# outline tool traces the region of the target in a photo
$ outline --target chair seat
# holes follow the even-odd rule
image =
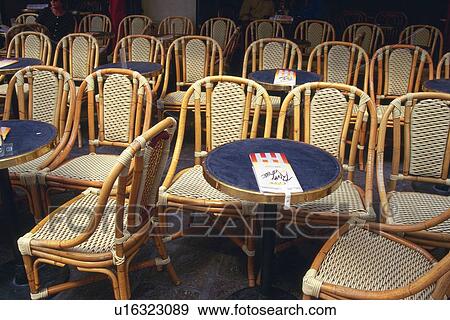
[[[270,99],[272,104],[273,110],[279,110],[281,107],[281,97],[275,96],[270,96]],[[252,104],[256,103],[255,102],[256,98],[254,95],[252,99]],[[265,109],[265,104],[264,99],[262,103],[262,108]]]
[[[35,159],[24,163],[19,165],[14,166],[9,168],[9,173],[12,174],[20,174],[29,173],[37,170],[41,164],[45,162],[50,156],[53,152],[49,152]]]
[[[388,108],[390,106],[388,105],[379,105],[376,107],[377,117],[378,123],[380,123],[384,114]],[[404,110],[404,107],[403,104],[400,108],[401,114],[403,119]],[[392,120],[392,112],[389,116],[389,120]]]
[[[203,171],[202,166],[196,164],[196,166],[186,169],[182,174],[166,191],[167,194],[182,197],[198,199],[202,199],[224,201],[231,201],[235,202],[239,200],[225,194],[212,187],[205,179],[203,175]]]
[[[353,227],[337,240],[325,257],[319,268],[315,278],[324,282],[356,289],[373,291],[388,290],[406,286],[430,270],[434,265],[425,256],[417,251],[399,243],[359,227]],[[430,299],[435,286],[433,285],[407,299]]]
[[[389,194],[389,205],[392,215],[393,224],[415,224],[432,218],[442,213],[450,208],[450,197],[446,196],[415,192],[393,192]],[[427,231],[441,233],[450,233],[450,221],[448,219],[442,223],[432,227]]]
[[[85,230],[93,216],[94,208],[98,200],[98,195],[91,193],[81,195],[81,198],[67,206],[62,206],[60,210],[56,211],[54,215],[50,217],[37,232],[32,235],[31,239],[54,240],[66,240],[71,239],[79,235]],[[98,227],[89,239],[81,244],[68,250],[82,253],[105,253],[109,252],[114,248],[115,242],[115,207],[116,203],[115,199],[111,198],[108,201]],[[125,205],[124,221],[126,222],[126,216],[127,208]]]
[[[187,91],[176,91],[174,92],[168,93],[162,100],[165,106],[166,105],[181,105],[183,98],[186,92]],[[202,105],[206,105],[206,92],[201,92],[201,94],[200,101]],[[194,106],[194,95],[191,95],[189,102],[189,106]]]
[[[118,155],[96,154],[92,153],[87,155],[80,156],[72,159],[62,165],[49,173],[47,177],[54,176],[80,180],[95,181],[103,182],[104,181],[117,161]]]
[[[369,220],[373,220],[376,218],[373,212],[368,212],[365,207],[357,188],[358,187],[351,182],[347,180],[342,182],[338,189],[326,197],[314,201],[296,204],[294,206],[302,211],[302,213],[314,213],[329,212],[339,214],[347,214]]]

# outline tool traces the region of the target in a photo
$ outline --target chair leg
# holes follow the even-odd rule
[[[80,127],[79,125],[77,138],[78,142],[78,147],[81,148],[83,147],[83,141],[82,136],[81,125]]]
[[[248,286],[250,287],[254,287],[255,285],[255,227],[253,221],[253,219],[249,218],[251,219],[246,219],[248,223],[248,227],[245,228],[245,232],[247,251],[248,249],[247,258],[247,266]]]
[[[39,287],[35,280],[34,274],[35,274],[33,259],[31,256],[26,255],[22,256],[22,257],[24,264],[24,266],[28,282],[31,295],[32,294],[37,294],[39,289]]]
[[[117,266],[117,275],[119,294],[121,300],[126,300],[130,299],[131,295],[131,293],[129,290],[130,286],[129,283],[127,263],[123,263]]]

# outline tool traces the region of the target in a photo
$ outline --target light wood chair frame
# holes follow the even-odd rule
[[[112,32],[112,25],[111,20],[108,16],[101,14],[88,14],[81,19],[78,25],[78,33],[85,33],[93,31],[92,28],[92,23],[94,19],[100,18],[102,26],[101,25],[101,30],[96,30],[94,31]],[[107,37],[106,38],[102,37],[102,38],[97,40],[100,48],[108,48],[109,44],[110,44],[111,38]]]
[[[36,23],[36,18],[37,20],[38,14],[36,13],[24,13],[17,16],[15,20],[16,24],[21,24]],[[32,21],[28,21],[31,17]]]
[[[260,37],[259,32],[259,26],[263,24],[270,24],[272,27],[272,33],[270,38],[285,38],[285,32],[283,27],[281,23],[277,21],[268,19],[258,19],[250,22],[245,31],[245,49],[247,49],[249,45],[253,42],[262,38],[267,38],[265,37]]]
[[[299,23],[296,28],[294,34],[294,39],[304,40],[311,41],[309,36],[309,32],[312,25],[319,24],[322,28],[322,32],[319,43],[311,43],[311,46],[305,50],[305,54],[309,54],[310,51],[314,49],[315,46],[321,43],[331,41],[335,41],[335,30],[332,24],[326,21],[322,20],[304,20]]]
[[[194,33],[194,26],[192,22],[188,17],[182,16],[170,16],[165,18],[159,23],[158,28],[158,33],[159,35],[166,34],[176,34],[175,30],[173,29],[174,25],[173,22],[176,21],[181,21],[182,25],[182,30],[181,35],[193,35]]]
[[[223,50],[227,47],[233,35],[236,31],[237,27],[234,21],[228,18],[220,17],[214,17],[216,18],[211,18],[205,21],[201,26],[200,35],[210,37],[217,41]],[[225,29],[223,33],[223,44],[216,38],[217,36],[215,33],[215,27],[216,23],[221,23],[225,24]]]
[[[149,30],[153,22],[151,18],[145,15],[128,15],[121,20],[118,27],[118,31],[117,38],[116,42],[118,42],[124,37],[131,35],[141,35],[145,34],[145,32]],[[143,21],[143,26],[141,30],[133,30],[133,23],[135,19],[139,19]]]
[[[425,30],[429,32],[429,38],[427,42],[427,46],[429,49],[429,53],[432,58],[438,61],[442,58],[444,41],[443,40],[443,34],[437,27],[429,25],[410,25],[405,28],[400,34],[399,39],[399,43],[403,44],[407,44],[416,45],[414,42],[414,34],[419,30]]]
[[[450,79],[450,52],[449,52],[445,54],[444,54],[437,66],[436,73],[436,79],[441,79],[441,75],[443,79]]]
[[[8,46],[7,57],[15,58],[22,57],[35,58],[39,59],[46,65],[50,65],[52,56],[52,48],[51,41],[48,36],[42,33],[31,31],[24,31],[14,36]],[[38,56],[28,54],[30,50],[26,48],[26,42],[28,37],[33,37],[39,39],[39,52]]]
[[[368,55],[372,55],[378,48],[382,47],[385,43],[385,38],[383,30],[378,26],[374,24],[368,23],[356,23],[349,26],[345,29],[342,37],[342,41],[356,43],[365,50]],[[368,28],[371,30],[370,34],[365,33],[363,34],[360,33],[361,28]],[[365,37],[369,37],[368,47],[365,47],[364,45],[367,38]]]

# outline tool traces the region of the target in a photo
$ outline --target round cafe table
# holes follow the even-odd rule
[[[212,186],[224,193],[239,199],[264,204],[262,240],[262,258],[261,287],[247,288],[236,292],[229,297],[233,299],[292,299],[296,298],[285,291],[272,287],[272,264],[275,240],[277,205],[284,204],[285,197],[284,193],[260,193],[254,174],[249,154],[263,152],[284,153],[304,192],[291,194],[291,203],[298,203],[316,200],[324,197],[338,188],[342,179],[342,168],[337,159],[330,154],[314,146],[299,142],[288,140],[258,138],[241,140],[223,145],[215,149],[208,154],[203,164],[204,177]]]
[[[98,66],[95,71],[104,69],[115,68],[127,69],[138,72],[142,75],[148,77],[153,77],[159,75],[162,71],[162,65],[158,63],[149,62],[141,61],[127,61],[125,62],[110,63]]]
[[[433,80],[429,80],[425,81],[423,85],[424,91],[440,92],[445,93],[450,93],[450,79],[435,79]]]
[[[248,75],[248,78],[262,85],[266,90],[273,91],[278,91],[287,92],[293,89],[290,85],[273,84],[274,80],[277,69],[268,69],[266,70],[260,70],[253,72]],[[295,87],[305,83],[310,82],[315,82],[320,81],[321,77],[320,75],[316,73],[299,70],[291,69],[285,69],[296,73],[296,82]]]
[[[14,248],[15,264],[15,284],[26,284],[27,280],[24,272],[22,258],[17,246],[17,239],[24,234],[29,226],[24,225],[29,221],[31,216],[24,215],[22,211],[18,211],[13,200],[14,196],[9,176],[9,172],[8,168],[24,163],[37,158],[50,151],[53,146],[57,131],[53,125],[43,122],[27,120],[11,120],[7,121],[0,121],[0,127],[8,127],[11,129],[2,146],[3,150],[0,154],[0,215],[2,230],[7,234],[9,245]]]
[[[17,62],[13,64],[0,68],[0,75],[14,74],[15,73],[23,68],[30,66],[37,65],[41,65],[42,63],[43,62],[39,59],[33,58],[1,58],[0,61],[5,59],[12,60],[17,60]]]

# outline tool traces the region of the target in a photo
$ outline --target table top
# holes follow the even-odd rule
[[[273,91],[289,91],[293,88],[288,85],[281,85],[273,83],[277,69],[268,69],[266,70],[260,70],[253,72],[248,75],[248,78],[255,81],[263,86],[266,90]],[[296,86],[309,82],[315,82],[320,81],[321,77],[320,75],[316,73],[299,70],[291,69],[287,69],[296,73]]]
[[[326,151],[311,145],[290,140],[270,139],[257,138],[241,140],[220,146],[209,153],[203,164],[205,179],[215,188],[227,194],[243,200],[262,203],[284,203],[285,194],[281,193],[260,193],[253,171],[249,153],[265,152],[284,153],[304,191],[303,193],[291,193],[291,203],[297,203],[316,200],[322,198],[337,189],[342,179],[342,169],[338,160]]]
[[[44,122],[28,120],[11,120],[7,121],[0,121],[0,127],[9,127],[11,130],[3,144],[13,144],[12,154],[0,157],[0,169],[4,169],[30,161],[39,157],[50,151],[53,146],[55,138],[58,130],[52,125]]]
[[[145,76],[155,76],[159,75],[162,71],[162,65],[158,63],[147,62],[143,61],[128,61],[123,63],[121,62],[114,63],[110,63],[98,66],[95,71],[103,69],[112,68],[118,68],[127,69],[131,70],[136,71]]]
[[[425,91],[429,91],[446,93],[450,93],[450,79],[435,79],[433,80],[428,80],[424,82],[423,86]]]
[[[10,74],[14,73],[23,68],[28,67],[26,66],[41,65],[42,61],[38,59],[32,58],[16,58],[12,57],[14,58],[8,58],[6,59],[14,60],[18,60],[18,62],[4,67],[0,69],[0,74]],[[2,59],[0,58],[0,60],[4,60]]]

